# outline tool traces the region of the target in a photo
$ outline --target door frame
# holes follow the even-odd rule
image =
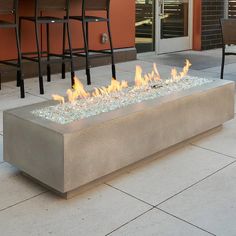
[[[157,54],[161,54],[179,51],[182,51],[192,49],[193,43],[193,0],[189,0],[189,11],[188,15],[189,19],[188,30],[188,37],[173,38],[167,39],[162,39],[160,38],[161,34],[161,28],[160,14],[159,16],[160,11],[159,2],[161,0],[156,0],[155,7],[155,53]],[[188,46],[185,47],[185,46],[187,42]],[[168,45],[168,50],[167,47],[167,43]]]

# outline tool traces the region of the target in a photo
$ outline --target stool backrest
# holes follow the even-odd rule
[[[35,3],[37,10],[45,11],[46,10],[62,10],[67,11],[69,7],[69,0],[36,0],[36,5]]]
[[[236,19],[221,19],[220,21],[221,25],[222,33],[223,44],[226,45],[232,44],[236,44]]]
[[[15,13],[13,12],[17,11],[18,4],[18,0],[0,0],[0,14],[11,13]]]
[[[83,0],[83,9],[86,11],[105,11],[107,10],[108,12],[110,4],[110,0]]]

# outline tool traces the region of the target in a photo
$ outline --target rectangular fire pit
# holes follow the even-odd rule
[[[56,102],[46,102],[5,111],[3,116],[4,136],[4,160],[19,168],[23,172],[56,191],[67,196],[91,182],[137,162],[149,156],[220,125],[234,117],[234,82],[216,80],[207,84],[162,97],[132,105],[116,110],[63,125],[34,116],[31,111],[51,105]]]

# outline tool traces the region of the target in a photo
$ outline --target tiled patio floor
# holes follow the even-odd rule
[[[18,170],[3,161],[2,146],[3,139],[2,110],[39,102],[49,99],[52,93],[58,93],[64,95],[66,90],[70,85],[70,79],[61,80],[59,75],[54,75],[51,83],[45,82],[45,95],[39,95],[37,78],[26,80],[26,99],[19,99],[19,91],[15,86],[15,82],[5,83],[0,95],[0,236],[32,236],[37,235],[78,236],[114,235],[137,236],[202,236],[209,235],[236,236],[236,230],[236,141],[236,119],[226,123],[223,127],[213,134],[197,139],[181,148],[124,174],[87,192],[68,200],[61,199],[44,188],[34,183],[21,175]],[[117,64],[118,79],[133,80],[135,65],[140,64],[146,72],[152,68],[152,62],[156,60],[161,75],[165,77],[169,74],[172,66],[180,66],[184,61],[180,63],[179,60],[190,57],[195,64],[189,74],[215,78],[219,78],[220,66],[220,50],[213,50],[205,52],[182,52],[157,57],[149,54],[139,55],[139,60],[125,63]],[[92,69],[92,79],[94,87],[109,84],[111,74],[109,65]],[[225,69],[225,79],[236,81],[236,59],[230,58]],[[76,72],[84,84],[86,80],[83,70]]]

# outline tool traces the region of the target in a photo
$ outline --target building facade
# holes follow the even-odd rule
[[[232,0],[155,0],[136,0],[136,47],[139,52],[155,51],[158,53],[165,53],[190,49],[197,50],[203,50],[221,47],[221,33],[219,21],[220,18],[229,17],[235,17],[236,1]]]
[[[219,18],[228,17],[232,18],[236,16],[236,0],[111,0],[111,23],[113,42],[116,55],[116,62],[132,60],[136,58],[136,53],[145,52],[155,52],[159,54],[191,49],[196,50],[203,50],[221,47],[221,34],[219,22]],[[1,38],[0,41],[0,60],[12,60],[16,59],[15,37],[13,31],[4,29],[0,29]],[[102,40],[102,36],[107,33],[104,23],[92,25],[89,30],[90,38],[89,46],[93,49],[104,49],[109,48],[109,43]],[[22,49],[24,52],[31,51],[35,51],[35,34],[33,25],[25,22],[22,26]],[[51,48],[52,52],[58,52],[62,50],[62,27],[58,25],[54,25],[51,29]],[[80,23],[76,22],[71,22],[70,27],[72,38],[72,47],[79,48],[83,47],[82,27]],[[34,1],[30,0],[19,0],[19,16],[29,16],[34,14]],[[81,14],[81,0],[70,0],[71,4],[71,15],[77,15]],[[32,65],[26,67],[25,77],[30,77],[34,76],[38,68]],[[41,46],[43,50],[46,48],[46,31],[43,26],[41,29]],[[109,60],[104,57],[100,57],[94,60],[92,66],[100,65],[109,63]],[[77,69],[83,68],[85,62],[81,61],[75,63]],[[60,71],[60,64],[54,68],[55,73]],[[15,79],[15,74],[11,76]]]

